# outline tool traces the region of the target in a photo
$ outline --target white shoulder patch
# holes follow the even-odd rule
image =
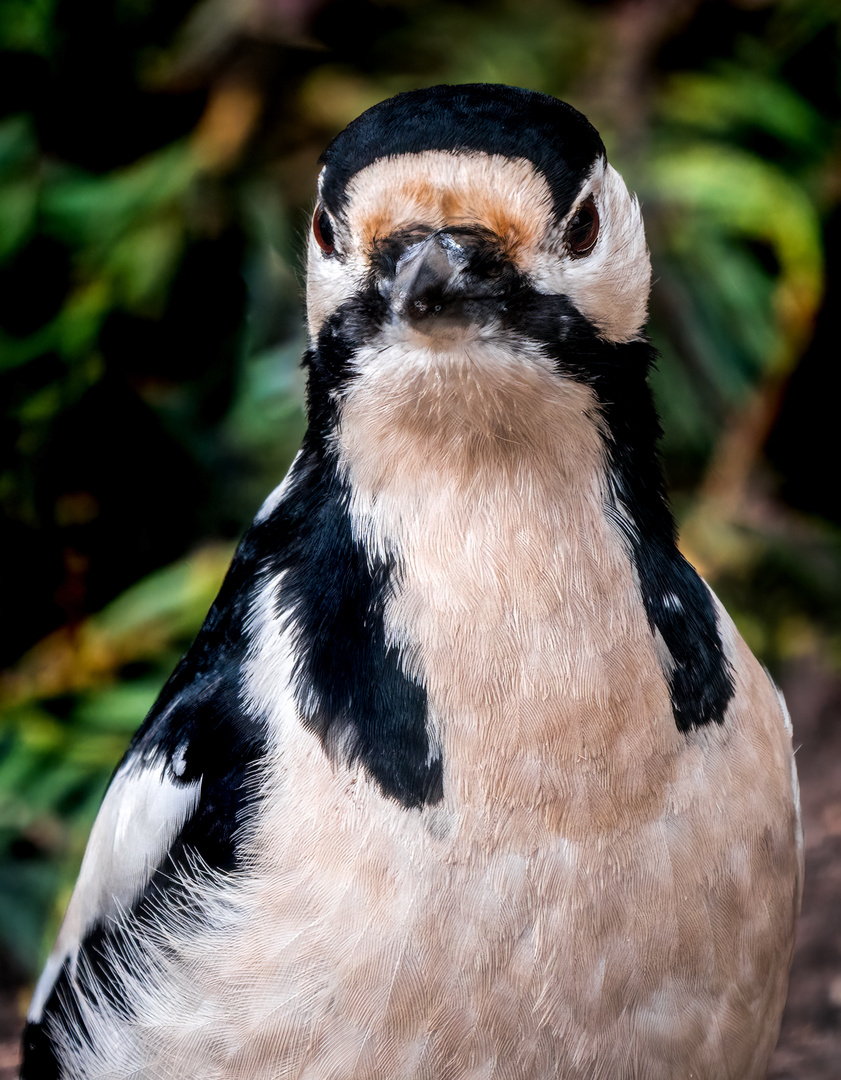
[[[299,717],[294,690],[294,661],[295,657],[294,632],[287,616],[277,613],[277,599],[282,589],[284,573],[267,576],[255,594],[248,620],[249,647],[244,666],[243,688],[245,705],[251,713],[265,717],[270,740],[277,746],[293,735],[299,724]]]
[[[268,519],[273,513],[282,500],[291,485],[291,481],[296,463],[301,455],[300,449],[295,456],[284,479],[267,497],[258,511],[254,519],[254,525],[259,524]]]
[[[55,946],[35,990],[28,1018],[37,1023],[63,965],[68,958],[75,958],[81,941],[95,925],[117,917],[133,904],[162,862],[175,838],[198,804],[201,791],[201,779],[185,785],[171,780],[167,757],[161,754],[149,759],[130,757],[119,768],[112,781],[93,826],[76,885]],[[184,753],[181,746],[174,757]]]

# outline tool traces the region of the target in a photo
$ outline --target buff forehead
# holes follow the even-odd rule
[[[445,151],[427,151],[421,154],[407,154],[378,160],[357,173],[349,182],[346,218],[352,242],[366,249],[393,232],[419,225],[434,229],[464,225],[481,225],[505,240],[511,252],[539,243],[553,224],[553,199],[548,183],[529,161],[479,153],[453,153]]]

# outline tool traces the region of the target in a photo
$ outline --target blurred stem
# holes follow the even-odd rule
[[[206,108],[193,136],[193,145],[199,159],[208,170],[214,172],[226,172],[237,164],[259,121],[263,108],[263,98],[257,86],[238,73],[233,77],[221,79],[213,85]]]
[[[722,518],[739,520],[749,502],[753,481],[762,460],[763,451],[780,411],[790,379],[814,330],[814,323],[823,298],[823,288],[814,286],[807,274],[792,281],[782,281],[778,285],[775,308],[780,345],[775,359],[743,405],[732,413],[716,445],[700,489],[700,495],[694,517],[712,512]]]
[[[691,18],[703,0],[623,0],[610,7],[604,22],[605,47],[592,56],[590,73],[585,76],[585,97],[594,103],[590,109],[599,130],[613,130],[614,157],[632,160],[640,154],[640,138],[647,132],[651,101],[653,60],[663,43]]]

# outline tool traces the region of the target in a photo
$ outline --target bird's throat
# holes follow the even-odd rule
[[[361,546],[394,565],[394,583],[385,612],[386,636],[399,647],[405,667],[427,690],[431,728],[444,760],[445,792],[457,801],[500,807],[533,806],[535,785],[541,789],[540,804],[566,834],[585,822],[615,825],[623,810],[599,779],[614,769],[632,777],[636,762],[659,757],[673,739],[668,693],[630,558],[604,510],[607,500],[606,457],[597,404],[590,388],[527,363],[519,368],[500,365],[495,378],[471,379],[469,369],[432,377],[419,366],[414,380],[403,370],[391,391],[388,376],[356,379],[344,399],[338,432],[339,470],[349,490],[352,527]],[[645,793],[628,780],[635,807]],[[634,681],[616,677],[622,669],[639,673]]]

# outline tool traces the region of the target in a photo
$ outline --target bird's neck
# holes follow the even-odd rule
[[[592,388],[536,366],[502,367],[493,377],[457,368],[435,379],[419,363],[417,371],[357,380],[345,396],[336,437],[339,471],[346,484],[354,533],[363,548],[394,566],[394,588],[386,609],[386,635],[400,647],[406,666],[428,691],[431,724],[457,797],[501,806],[532,799],[535,784],[545,791],[545,805],[562,814],[580,803],[568,786],[615,765],[617,753],[630,777],[636,757],[650,760],[666,726],[651,725],[650,714],[669,715],[669,699],[627,544],[610,515],[609,463],[601,412]],[[619,811],[612,796],[589,810],[607,826]],[[630,793],[638,805],[643,789]]]

